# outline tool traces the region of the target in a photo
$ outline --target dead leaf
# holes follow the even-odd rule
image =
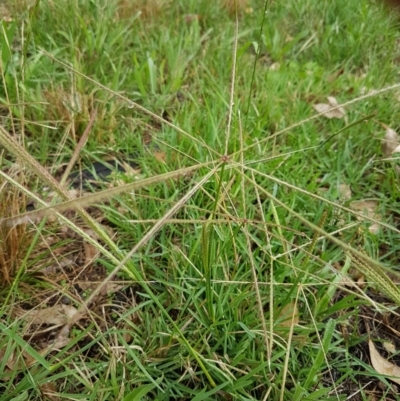
[[[276,71],[280,69],[280,63],[278,62],[273,62],[269,67],[270,70],[272,71]]]
[[[385,135],[382,141],[382,151],[385,157],[390,157],[396,150],[400,144],[399,137],[396,131],[392,129],[388,128],[387,127]]]
[[[161,151],[156,151],[154,152],[153,152],[155,159],[160,162],[166,162],[166,153]]]
[[[358,289],[359,288],[357,284],[355,282],[353,278],[348,276],[349,275],[342,274],[341,279],[338,283],[339,284],[345,287],[354,288]]]
[[[10,368],[12,365],[14,358],[14,350],[12,350],[9,355],[7,360],[5,363],[6,366]],[[5,352],[6,354],[7,345],[6,345],[1,349],[0,350],[0,357],[4,362]]]
[[[85,242],[83,243],[84,253],[84,257],[85,255],[84,262],[84,266],[88,266],[96,260],[100,253],[98,249],[93,245],[91,243]]]
[[[340,198],[344,200],[348,200],[352,198],[352,192],[350,186],[346,184],[340,184],[339,186],[339,190]]]
[[[370,200],[365,201],[361,200],[359,201],[354,201],[350,203],[350,207],[354,210],[364,215],[369,218],[379,221],[381,221],[382,217],[376,210],[378,205],[378,201]],[[369,231],[373,234],[377,234],[379,232],[380,226],[378,223],[372,223],[369,227]]]
[[[395,354],[396,352],[396,348],[394,344],[390,342],[386,341],[384,342],[382,343],[384,344],[382,344],[385,349],[388,353]]]
[[[340,68],[340,69],[334,72],[328,76],[327,81],[330,83],[334,82],[339,76],[343,75],[344,71],[345,71],[344,68]]]
[[[365,278],[366,277],[362,274],[360,274],[357,278],[356,284],[357,282],[357,288],[361,288],[361,289],[365,288],[367,284]]]
[[[185,16],[184,14],[184,19],[186,23],[189,23],[195,21],[199,21],[201,18],[202,17],[198,14],[186,14]]]
[[[47,355],[47,353],[56,350],[60,350],[66,346],[70,341],[69,337],[67,336],[65,331],[61,330],[59,334],[56,339],[39,352],[43,356]],[[69,335],[69,330],[67,334]]]
[[[375,346],[371,340],[369,340],[369,346],[371,361],[373,367],[378,373],[383,375],[390,376],[389,379],[398,384],[400,384],[400,368],[382,357],[377,350]]]
[[[336,118],[340,119],[345,117],[346,113],[343,107],[338,107],[338,103],[335,97],[331,96],[327,97],[329,104],[323,103],[314,104],[313,107],[318,113],[323,113],[324,116],[330,119],[335,118]],[[336,109],[332,110],[331,109],[335,107],[337,107]]]
[[[88,266],[96,260],[100,253],[100,251],[91,243],[85,241],[83,242],[84,256],[84,266]],[[95,233],[92,229],[86,228],[83,231],[92,239],[96,241],[100,240],[99,239],[99,238],[96,232]],[[104,224],[102,227],[105,228]]]
[[[6,5],[4,4],[0,4],[0,21],[11,22],[13,21],[12,15],[10,11]]]
[[[132,326],[126,322],[123,328],[122,333],[123,338],[126,343],[128,344],[133,340],[133,336],[131,334]]]
[[[293,304],[289,303],[290,304],[285,305],[280,312],[278,318],[279,323],[278,324],[280,327],[289,328],[298,324],[299,322],[299,313],[296,305],[294,302]]]
[[[100,294],[109,296],[120,290],[124,288],[124,285],[119,284],[114,282],[108,282],[103,288]],[[80,282],[76,282],[83,291],[92,291],[96,289],[101,283],[102,282],[92,281],[78,281]]]
[[[73,317],[78,311],[75,307],[68,305],[57,305],[55,306],[37,310],[32,310],[21,314],[21,318],[31,325],[40,325],[44,324],[51,325],[63,325],[67,323],[69,319]]]
[[[52,383],[45,383],[41,385],[39,385],[39,388],[44,400],[56,401],[60,400],[60,398],[57,394],[57,390],[56,386]]]

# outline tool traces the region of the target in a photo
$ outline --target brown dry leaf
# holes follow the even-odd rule
[[[0,21],[11,22],[13,21],[12,15],[6,4],[0,4]]]
[[[14,354],[14,350],[12,350],[5,364],[8,368],[12,368],[10,367],[13,366]],[[3,362],[4,359],[7,346],[7,343],[0,351],[0,358]]]
[[[201,18],[202,17],[198,14],[187,14],[183,16],[185,22],[188,23],[195,21],[199,21]]]
[[[6,363],[6,368],[3,372],[8,373],[16,370],[20,370],[31,367],[37,363],[37,359],[33,356],[26,350],[23,350],[17,354],[13,351],[10,355]],[[50,352],[55,350],[59,350],[66,346],[70,341],[70,339],[59,334],[55,340],[49,343],[50,344],[38,351],[41,356],[45,357]],[[5,377],[0,379],[3,381],[7,379],[7,374]],[[50,400],[55,400],[59,398],[52,398],[48,396]],[[0,357],[1,355],[1,349],[0,351]],[[76,310],[75,308],[71,307],[72,308]],[[4,351],[3,354],[4,357]]]
[[[385,157],[389,157],[398,150],[397,149],[400,144],[399,136],[395,130],[388,128],[387,127],[385,135],[382,141],[382,151]]]
[[[56,350],[60,350],[66,346],[70,341],[69,337],[65,336],[65,331],[62,330],[55,340],[54,342],[50,343],[43,349],[39,352],[42,356],[46,356],[49,352]],[[69,330],[67,334],[69,335]]]
[[[49,307],[44,309],[36,310],[32,310],[25,313],[21,316],[28,324],[33,325],[40,325],[44,324],[53,325],[63,325],[67,323],[69,319],[73,317],[78,312],[76,308],[72,306],[68,305],[55,305],[57,306]]]
[[[276,71],[280,69],[280,63],[278,62],[273,62],[269,67],[270,70],[272,71]]]
[[[351,199],[352,195],[352,192],[350,186],[346,184],[340,184],[339,186],[339,190],[340,198],[346,200],[347,200]]]
[[[154,152],[153,152],[155,159],[160,162],[166,162],[166,153],[161,151],[156,151]]]
[[[22,351],[22,355],[20,352],[17,357],[7,362],[7,366],[9,371],[18,370],[30,367],[37,363],[37,359],[26,351]],[[58,336],[56,340],[44,348],[38,351],[40,355],[44,357],[50,352],[55,350],[59,350],[66,346],[71,340],[68,338]]]
[[[78,282],[74,282],[79,285],[79,288],[83,291],[90,291],[94,290],[98,287],[99,283],[100,282],[92,281],[76,281]]]
[[[124,285],[119,284],[114,282],[108,282],[103,288],[100,294],[109,296],[120,290],[124,288]],[[99,286],[100,282],[92,281],[79,281],[77,283],[82,290],[85,291],[92,291],[96,289]]]
[[[398,384],[400,384],[400,368],[382,357],[377,350],[375,346],[371,340],[369,340],[369,346],[371,361],[373,368],[380,374],[390,376],[389,379]]]
[[[16,370],[20,370],[33,365],[36,363],[36,359],[32,357],[28,354],[25,352],[21,352],[23,353],[18,353],[11,361],[10,358],[7,362],[7,369],[5,369],[5,372],[11,372]]]
[[[125,323],[124,327],[122,332],[124,333],[122,335],[124,340],[128,345],[133,339],[133,337],[130,333],[132,329],[132,326],[127,323]]]
[[[357,288],[361,288],[361,289],[365,288],[367,284],[366,285],[366,280],[364,275],[362,273],[361,275],[357,277],[356,284],[357,282]]]
[[[84,253],[84,266],[88,266],[96,260],[100,253],[98,249],[92,244],[88,242],[84,241],[83,243]],[[98,241],[99,238],[97,234],[91,229],[86,228],[82,230],[88,235],[88,236],[96,241]],[[104,224],[102,227],[105,228]]]
[[[245,12],[250,8],[248,2],[249,4],[249,0],[221,0],[221,3],[223,7],[227,10],[230,15],[235,16],[237,11],[238,14],[242,14],[243,10]]]
[[[281,327],[288,328],[297,325],[299,322],[299,315],[297,307],[295,303],[291,304],[289,303],[283,307],[278,317],[279,322],[280,321],[278,325]]]
[[[345,117],[346,113],[343,107],[338,107],[337,109],[331,110],[330,109],[338,106],[338,103],[335,97],[331,96],[327,97],[329,104],[323,103],[314,104],[313,107],[318,113],[323,113],[324,116],[330,119],[335,118],[336,118],[340,119]]]
[[[6,371],[12,371],[24,369],[32,366],[37,362],[36,358],[31,355],[26,351],[22,350],[24,351],[17,353],[14,358],[12,360],[8,360],[7,362],[7,366],[8,370]]]
[[[346,276],[348,275],[342,274],[341,281],[340,280],[339,284],[345,287],[354,288],[358,289],[359,288],[355,282],[353,278]]]
[[[388,353],[395,354],[396,352],[396,348],[394,344],[390,342],[386,341],[384,342],[382,343],[384,344],[382,344],[385,349]]]
[[[43,399],[46,399],[52,401],[56,401],[60,400],[60,397],[56,394],[58,393],[57,390],[56,386],[52,383],[45,383],[41,385],[38,386],[43,397]]]
[[[350,207],[354,210],[361,213],[367,217],[376,220],[380,221],[382,217],[376,210],[379,202],[373,200],[369,200],[365,201],[361,200],[359,201],[354,201],[350,203]],[[380,227],[378,223],[374,223],[369,226],[369,231],[373,234],[378,234]]]
[[[85,242],[83,243],[84,253],[84,266],[87,266],[94,262],[96,260],[100,253],[98,249],[93,245],[91,243]]]
[[[21,360],[18,360],[14,362],[19,362],[18,365],[14,365],[11,370],[28,368],[30,367],[37,363],[37,359],[25,351],[22,352],[23,358],[23,364]],[[40,352],[39,352],[40,354],[42,353]]]

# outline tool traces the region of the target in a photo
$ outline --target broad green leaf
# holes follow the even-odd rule
[[[124,401],[139,401],[154,388],[155,388],[155,384],[149,383],[151,384],[144,385],[137,388],[128,394],[123,400]]]

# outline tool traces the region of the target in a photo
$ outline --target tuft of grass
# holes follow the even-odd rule
[[[0,284],[2,287],[11,285],[16,276],[23,268],[23,261],[28,253],[29,243],[33,233],[26,224],[22,224],[11,227],[0,226]],[[2,179],[0,182],[0,190],[2,195],[0,199],[0,213],[3,218],[18,216],[26,207],[26,196],[19,190]],[[21,185],[27,182],[23,171],[16,166],[11,173],[12,178]]]
[[[398,116],[397,50],[398,33],[389,16],[373,2],[305,2],[218,1],[63,1],[26,4],[8,2],[13,19],[1,22],[1,122],[2,164],[0,254],[3,280],[0,349],[0,392],[3,400],[57,398],[103,400],[155,399],[280,400],[367,398],[372,390],[382,389],[381,397],[395,398],[396,389],[369,365],[368,340],[384,339],[397,347],[396,321],[399,238],[397,203],[399,190],[396,166],[383,159],[381,148],[382,126],[396,127]],[[115,179],[93,188],[90,194],[70,191],[63,175],[113,157],[138,163],[133,175],[115,173]],[[313,110],[315,103],[327,103],[327,96],[334,96],[347,112],[345,118],[329,119]],[[353,201],[374,201],[378,208],[367,216],[353,205]],[[21,180],[15,180],[15,165],[22,165]],[[381,226],[375,234],[368,229],[373,222]],[[387,360],[396,362],[396,356],[381,351]],[[33,201],[35,211],[23,211]]]
[[[252,8],[250,6],[250,1],[248,0],[221,0],[221,3],[224,8],[228,13],[228,14],[232,16],[236,16],[236,13],[240,15],[246,12],[251,13],[249,12],[253,12]]]
[[[119,19],[125,19],[134,18],[138,17],[139,19],[148,23],[153,23],[161,14],[166,12],[166,10],[170,8],[170,1],[162,0],[141,0],[133,2],[126,0],[119,0],[117,4],[117,15]]]

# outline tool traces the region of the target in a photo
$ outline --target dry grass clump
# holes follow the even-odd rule
[[[133,17],[139,15],[141,19],[152,20],[161,15],[165,9],[169,7],[170,0],[138,0],[134,1],[128,0],[118,0],[117,12],[117,16],[120,20],[124,19],[128,19]]]
[[[21,224],[9,227],[0,223],[0,286],[9,285],[21,267],[21,263],[29,247],[31,234],[26,224]],[[26,197],[15,187],[4,179],[0,177],[0,217],[5,218],[15,216],[22,213],[25,209],[26,205]],[[14,180],[22,184],[25,180],[24,172],[16,167],[9,174]]]
[[[96,109],[96,126],[95,135],[91,132],[91,137],[95,136],[97,143],[101,144],[105,142],[108,145],[114,141],[113,137],[110,133],[116,132],[121,124],[121,122],[118,118],[120,111],[125,105],[120,102],[112,102],[108,103],[108,99],[104,100],[95,99],[95,94],[82,94],[72,88],[68,91],[59,86],[55,86],[50,90],[45,90],[42,94],[46,121],[52,121],[60,127],[59,132],[61,132],[61,127],[64,128],[65,135],[71,138],[76,144],[85,130],[91,115]],[[59,143],[64,144],[64,139]]]
[[[221,2],[222,6],[226,9],[229,15],[236,15],[236,9],[239,15],[247,11],[250,7],[250,1],[248,0],[221,0]]]

